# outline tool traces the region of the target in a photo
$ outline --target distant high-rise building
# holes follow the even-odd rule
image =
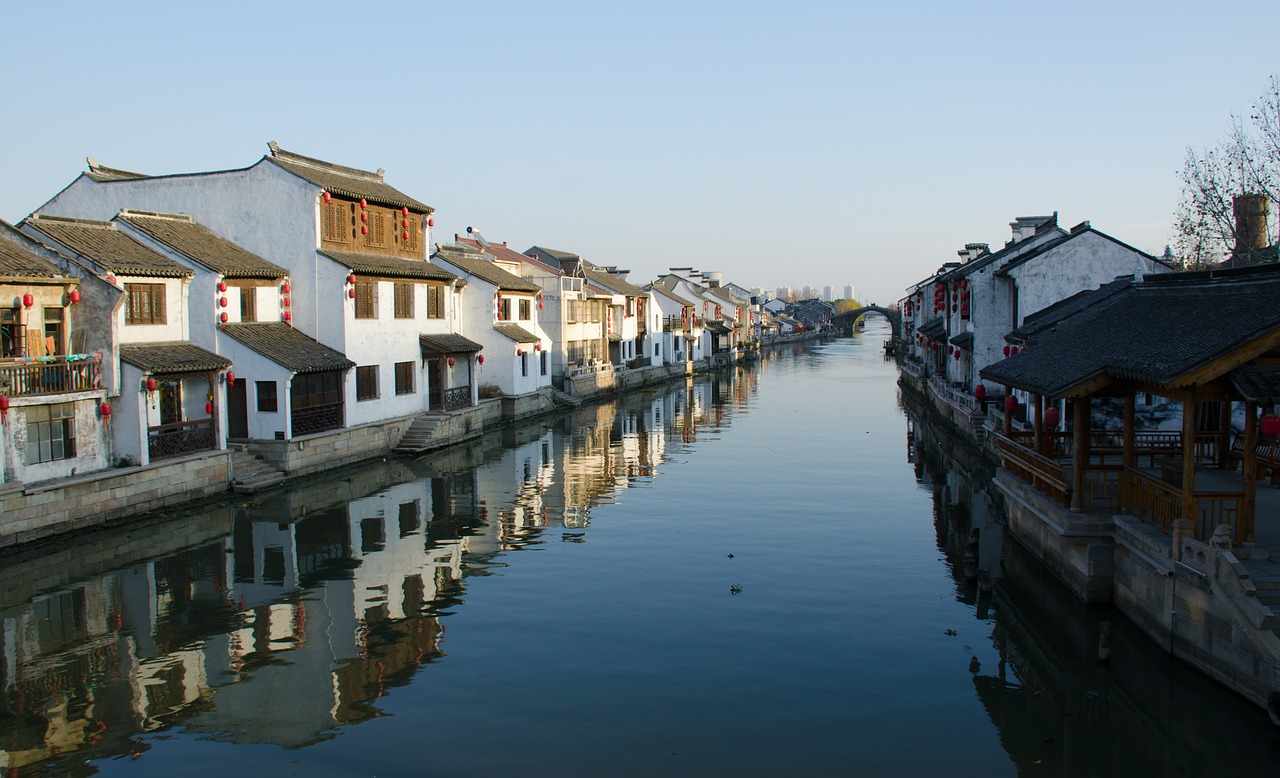
[[[846,285],[844,288],[844,299],[848,299],[850,300],[855,299],[855,289],[853,285]]]
[[[788,286],[779,286],[776,292],[777,298],[786,301],[790,301],[792,298],[792,289]]]
[[[803,294],[802,299],[813,299],[817,297],[816,289],[812,286],[806,284],[803,289]]]
[[[822,297],[823,301],[828,302],[832,302],[833,298],[833,287],[830,285],[825,285],[823,288],[823,293]]]

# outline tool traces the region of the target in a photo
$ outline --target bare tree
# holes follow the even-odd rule
[[[1180,178],[1181,195],[1175,219],[1177,249],[1188,269],[1206,267],[1231,255],[1237,239],[1233,202],[1237,195],[1252,194],[1263,195],[1272,203],[1280,197],[1280,76],[1272,76],[1266,91],[1253,106],[1247,118],[1232,114],[1230,132],[1218,146],[1197,151],[1189,148]],[[1268,242],[1274,233],[1268,228]]]

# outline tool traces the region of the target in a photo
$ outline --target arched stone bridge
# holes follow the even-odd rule
[[[857,321],[858,317],[868,313],[877,313],[884,317],[890,325],[893,339],[898,340],[901,336],[901,317],[898,311],[874,305],[869,305],[860,308],[838,314],[832,317],[832,322],[838,326],[852,328],[853,323]]]

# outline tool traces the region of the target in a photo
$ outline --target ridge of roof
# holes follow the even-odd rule
[[[508,272],[484,257],[485,251],[470,249],[465,253],[457,249],[440,246],[433,256],[458,268],[462,271],[491,284],[501,290],[536,293],[541,290],[540,286],[521,277]],[[479,255],[477,256],[467,256],[467,252]]]
[[[434,213],[433,208],[415,199],[386,183],[383,170],[373,172],[339,165],[281,149],[275,141],[268,141],[271,154],[264,159],[293,174],[331,193],[350,198],[360,198],[384,205],[395,207],[405,207],[427,214]]]
[[[7,237],[0,237],[0,274],[44,278],[58,278],[67,277],[58,266],[48,259],[40,255],[41,250],[52,251],[4,220],[0,218],[0,232]]]
[[[355,362],[336,350],[322,344],[285,323],[277,322],[244,322],[219,325],[220,331],[266,358],[296,373],[310,373],[349,369],[356,366]]]
[[[316,252],[327,257],[355,273],[387,278],[418,278],[447,281],[458,279],[456,275],[424,259],[413,259],[377,254],[368,254],[330,249],[320,249]]]
[[[278,279],[288,275],[288,271],[213,232],[187,215],[122,209],[115,218],[127,224],[163,245],[199,264],[230,278]]]
[[[99,164],[94,157],[89,156],[85,158],[88,166],[87,176],[96,181],[125,180],[141,179],[151,177],[146,174],[138,173],[121,169],[107,167]]]
[[[79,255],[116,274],[149,277],[188,277],[195,274],[192,269],[161,254],[146,246],[123,231],[114,222],[83,219],[68,217],[34,214],[26,218],[23,223]]]

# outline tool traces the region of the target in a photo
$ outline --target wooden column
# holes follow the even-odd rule
[[[1073,462],[1071,511],[1078,512],[1084,511],[1085,474],[1089,459],[1089,450],[1091,411],[1091,397],[1081,397],[1073,400]]]
[[[1256,489],[1258,472],[1256,451],[1259,435],[1259,428],[1257,414],[1257,405],[1250,400],[1246,405],[1242,462],[1242,488],[1244,495],[1244,503],[1241,507],[1239,521],[1248,529],[1242,533],[1237,533],[1236,542],[1245,542],[1254,540],[1256,517]]]
[[[1013,414],[1010,412],[1006,403],[1004,416],[1004,434],[1006,438],[1011,437],[1012,429],[1012,420]],[[1005,392],[1006,402],[1007,404],[1007,398],[1014,396],[1012,386],[1005,385]]]
[[[1126,468],[1136,467],[1135,422],[1136,411],[1135,407],[1136,399],[1135,393],[1131,390],[1125,397],[1124,406],[1123,451],[1123,463]]]
[[[1230,400],[1224,398],[1220,403],[1220,409],[1219,432],[1217,442],[1217,467],[1224,469],[1228,469],[1230,460],[1231,434],[1231,418],[1232,404]]]
[[[1033,395],[1034,409],[1034,450],[1043,455],[1046,454],[1045,438],[1046,438],[1043,419],[1044,405],[1044,399],[1042,395],[1036,394]]]
[[[1192,532],[1198,535],[1197,508],[1194,497],[1195,487],[1195,441],[1196,427],[1194,390],[1183,402],[1182,445],[1182,481],[1181,488],[1183,503],[1182,518],[1192,522]],[[1203,541],[1207,538],[1197,538]]]

